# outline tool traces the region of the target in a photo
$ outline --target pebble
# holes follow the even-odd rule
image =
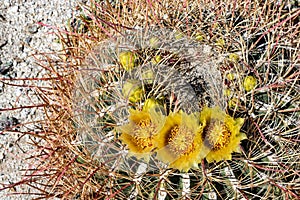
[[[9,8],[8,11],[10,13],[17,13],[19,8],[18,6],[13,6]]]
[[[38,32],[38,25],[28,25],[27,28],[28,32],[32,34],[34,34]]]
[[[0,74],[2,75],[6,75],[13,70],[12,66],[13,68],[13,62],[9,61],[11,62],[8,62],[4,64],[0,64]]]
[[[3,38],[1,38],[0,41],[0,49],[5,46],[8,42],[8,41]]]
[[[14,117],[6,117],[5,119],[1,119],[0,122],[0,131],[2,131],[13,127],[20,123],[18,119]]]
[[[32,37],[26,37],[25,42],[26,40],[27,45],[28,43],[29,45],[32,40]]]

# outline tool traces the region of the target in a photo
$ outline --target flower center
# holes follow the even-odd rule
[[[170,131],[168,138],[168,148],[176,155],[186,155],[193,151],[194,147],[193,141],[194,137],[194,135],[192,131],[187,128],[188,127],[182,126],[180,127],[176,125]]]
[[[145,149],[148,147],[152,147],[153,145],[153,134],[155,134],[155,128],[151,122],[150,119],[142,119],[144,120],[140,120],[136,125],[137,125],[134,130],[134,136],[135,142],[140,148]]]
[[[203,134],[204,143],[213,150],[215,151],[223,148],[229,144],[231,133],[227,126],[224,123],[217,120],[211,120],[208,124],[204,129]]]

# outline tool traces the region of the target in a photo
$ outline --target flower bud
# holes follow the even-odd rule
[[[146,111],[147,111],[160,105],[158,101],[153,98],[148,98],[144,103],[143,110]]]
[[[137,59],[137,57],[133,52],[129,51],[124,51],[120,53],[119,57],[119,61],[123,68],[127,71],[128,71],[134,68],[136,59]]]
[[[131,102],[135,103],[139,101],[143,98],[144,92],[144,91],[139,81],[135,80],[127,80],[124,85],[122,91],[123,95]]]
[[[257,82],[256,78],[252,76],[249,76],[245,77],[243,84],[244,89],[248,92],[250,91],[256,86]]]
[[[159,38],[157,37],[152,37],[151,39],[150,37],[149,44],[150,47],[155,49],[159,47]]]
[[[231,53],[229,56],[229,61],[234,62],[232,63],[237,63],[239,60],[240,59],[238,54],[234,53]]]

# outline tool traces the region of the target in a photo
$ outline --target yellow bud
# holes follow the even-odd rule
[[[231,90],[227,89],[224,90],[224,95],[226,96],[230,96],[231,94]]]
[[[216,45],[220,47],[224,47],[225,45],[225,40],[222,38],[220,38],[216,40]]]
[[[147,99],[144,103],[143,110],[146,111],[150,110],[150,109],[160,105],[158,101],[153,98],[151,98]]]
[[[216,24],[213,24],[213,28],[215,29],[220,28],[220,25],[218,23],[214,23]]]
[[[133,52],[129,51],[124,51],[120,53],[119,57],[119,61],[123,68],[127,71],[133,69],[135,65],[135,60],[136,62],[137,57]]]
[[[162,60],[162,56],[161,55],[157,55],[153,57],[151,61],[153,64],[157,64]]]
[[[234,63],[238,62],[240,58],[239,59],[239,55],[235,53],[231,53],[229,56],[229,61],[234,62]]]
[[[137,80],[127,80],[124,85],[122,89],[122,92],[125,97],[129,99],[129,101],[135,103],[139,101],[143,98],[144,92],[144,91],[139,81]]]
[[[152,84],[154,79],[154,75],[152,70],[151,69],[144,71],[142,74],[142,80],[147,84]]]
[[[236,75],[232,73],[228,73],[226,76],[227,79],[231,81],[234,80],[235,76]]]
[[[256,86],[257,82],[256,78],[252,76],[249,76],[245,77],[243,84],[244,89],[248,92],[250,91]]]
[[[184,37],[182,36],[184,36],[182,32],[176,31],[175,35],[175,39],[178,40],[182,38]]]
[[[199,32],[197,34],[196,32],[195,39],[198,41],[203,41],[205,37],[203,33]]]
[[[159,46],[159,38],[157,37],[152,37],[151,39],[150,37],[149,43],[150,47],[155,49],[156,48],[160,47]]]
[[[228,104],[230,108],[234,108],[238,103],[238,99],[236,98],[231,98],[233,99],[229,100]]]

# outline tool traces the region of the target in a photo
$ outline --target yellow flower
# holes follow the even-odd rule
[[[235,97],[233,97],[233,98],[229,100],[228,104],[229,108],[233,108],[237,106],[239,102],[239,100]]]
[[[224,91],[224,95],[228,97],[232,94],[232,91],[229,89],[225,89]]]
[[[123,86],[122,91],[123,95],[131,102],[135,103],[139,101],[143,98],[144,92],[143,88],[138,80],[130,79],[131,80],[127,80]]]
[[[201,126],[199,129],[199,124],[197,118],[194,114],[189,115],[183,112],[179,112],[177,113],[170,113],[166,118],[164,127],[161,130],[157,142],[158,151],[157,154],[157,158],[165,163],[169,164],[169,167],[175,168],[183,171],[187,171],[191,168],[197,168],[199,162],[204,158],[201,153],[202,147],[202,143],[200,131],[201,131]]]
[[[136,60],[137,60],[137,58],[136,54],[130,51],[124,51],[120,53],[119,57],[119,61],[123,68],[127,71],[128,71],[134,68]]]
[[[245,77],[243,84],[245,90],[248,92],[250,91],[256,86],[257,82],[256,78],[252,76],[249,76]]]
[[[119,138],[122,142],[128,146],[130,156],[134,156],[139,159],[143,158],[145,161],[149,161],[151,153],[155,150],[158,133],[164,124],[164,120],[165,116],[164,116],[159,112],[155,111],[155,109],[150,109],[146,111],[141,111],[130,109],[129,123],[125,125],[118,128],[121,133]]]
[[[244,133],[240,133],[240,129],[244,122],[244,118],[239,118],[235,119],[228,115],[218,107],[211,108],[205,107],[200,114],[200,123],[202,123],[203,127],[202,139],[205,147],[210,150],[206,156],[206,160],[210,163],[214,161],[218,162],[222,160],[231,160],[232,156],[231,155],[232,152],[240,152],[240,146],[239,148],[240,141],[247,138]]]

